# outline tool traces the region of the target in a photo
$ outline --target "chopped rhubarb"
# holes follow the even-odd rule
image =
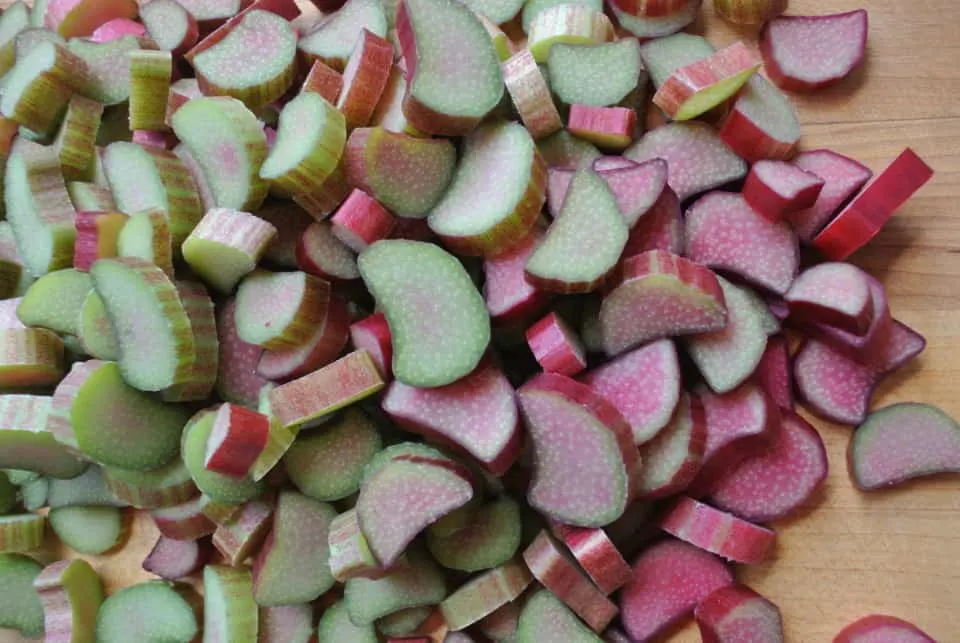
[[[548,63],[550,90],[554,92],[560,101],[569,105],[577,104],[597,106],[611,106],[623,103],[645,77],[637,40],[633,38],[624,38],[615,42],[592,45],[580,45],[559,43],[551,48]]]
[[[227,403],[221,406],[217,412],[207,446],[204,466],[209,470],[237,477],[244,477],[249,472],[250,468],[265,447],[269,430],[269,418],[255,411]]]
[[[586,368],[586,358],[584,348],[579,339],[566,323],[554,313],[551,313],[526,330],[527,343],[544,372],[553,372],[568,376],[574,376]]]
[[[790,314],[809,323],[818,323],[834,326],[853,334],[862,335],[869,331],[874,317],[874,304],[870,278],[861,269],[847,263],[824,263],[812,267],[800,274],[784,297],[790,309]]]
[[[700,468],[706,445],[706,423],[704,410],[699,397],[683,394],[669,423],[651,440],[641,446],[641,459],[644,463],[637,481],[637,493],[643,499],[661,498],[684,490],[696,476]]]
[[[590,578],[602,592],[609,595],[633,578],[631,569],[604,530],[599,528],[588,528],[574,527],[560,523],[555,523],[550,526],[555,536],[564,543]]]
[[[623,107],[602,107],[576,104],[571,106],[566,129],[572,134],[588,141],[603,149],[623,150],[629,146],[633,139],[636,126],[637,117],[635,109]]]
[[[524,125],[534,139],[540,139],[563,129],[563,122],[551,95],[551,89],[529,50],[523,49],[510,57],[502,64],[505,86]]]
[[[547,301],[547,294],[539,290],[526,280],[524,270],[527,263],[543,236],[540,226],[536,226],[526,240],[515,248],[497,256],[485,259],[483,264],[484,278],[483,292],[487,309],[494,325],[506,325],[515,322],[522,322],[540,310]]]
[[[792,164],[780,161],[766,161],[759,161],[752,166],[743,188],[743,197],[751,207],[772,221],[779,221],[798,211],[811,207],[815,204],[825,183],[823,179]]]
[[[754,75],[748,82],[731,109],[720,131],[720,138],[737,154],[750,162],[766,159],[781,160],[788,158],[792,155],[800,136],[800,126],[796,109],[782,92],[763,76]]]
[[[935,643],[934,639],[909,622],[896,617],[884,615],[873,614],[861,618],[847,626],[833,639],[833,643],[869,643],[873,641],[895,641],[899,643]]]
[[[782,619],[779,609],[771,602],[745,586],[735,585],[718,589],[703,600],[695,609],[695,617],[704,643],[736,643],[742,641],[763,641],[767,643],[783,643],[784,639]]]
[[[774,544],[775,532],[753,524],[684,496],[674,505],[660,522],[661,529],[682,540],[732,561],[749,564],[759,563],[766,559]]]
[[[531,19],[527,32],[527,46],[538,63],[544,64],[548,61],[550,49],[556,43],[579,44],[593,44],[606,42],[612,40],[615,34],[611,20],[601,11],[582,4],[559,4],[542,10]]]
[[[810,242],[831,218],[842,204],[859,191],[862,186],[871,178],[872,172],[860,163],[830,150],[801,151],[792,162],[801,169],[819,176],[825,182],[817,200],[811,207],[788,215],[787,219],[803,242]]]
[[[381,204],[361,190],[355,188],[331,219],[333,235],[354,252],[360,253],[375,242],[389,237],[395,225],[393,216]]]
[[[344,114],[347,129],[351,130],[368,124],[386,86],[392,66],[394,50],[392,44],[379,36],[364,29],[359,38],[343,72],[343,87],[336,102],[337,108]]]

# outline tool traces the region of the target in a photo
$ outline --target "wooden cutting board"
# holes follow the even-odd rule
[[[804,125],[803,149],[827,147],[851,156],[879,172],[905,145],[914,148],[936,171],[936,177],[898,213],[886,230],[853,260],[885,282],[895,316],[927,336],[927,350],[917,361],[885,382],[875,398],[875,408],[899,401],[921,401],[938,405],[960,418],[960,98],[960,12],[954,0],[870,1],[840,0],[791,0],[790,14],[823,14],[865,7],[870,11],[869,50],[865,66],[838,87],[796,99]],[[898,615],[916,623],[941,643],[960,643],[960,476],[918,481],[898,489],[867,494],[854,491],[848,479],[844,460],[851,429],[813,419],[827,445],[831,471],[824,490],[801,517],[774,525],[780,535],[775,557],[765,565],[739,570],[738,577],[777,603],[783,612],[788,640],[798,643],[828,642],[846,623],[871,612]],[[151,523],[138,517],[127,545],[120,553],[91,559],[112,589],[147,578],[139,564],[157,536]],[[695,27],[719,47],[740,38],[755,41],[755,30],[734,28],[716,19],[709,5]],[[698,642],[697,630],[691,624],[669,640]]]

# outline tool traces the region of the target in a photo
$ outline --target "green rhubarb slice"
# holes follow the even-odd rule
[[[167,464],[176,456],[180,435],[188,416],[188,410],[163,403],[129,385],[121,374],[121,370],[116,363],[92,360],[75,364],[68,375],[58,386],[54,396],[54,410],[50,419],[51,430],[58,440],[82,452],[91,459],[102,464],[140,470],[154,469]]]
[[[96,43],[87,39],[75,38],[68,42],[67,49],[86,63],[90,78],[87,95],[107,106],[117,105],[128,100],[130,96],[130,63],[129,52],[141,49],[141,41],[135,36],[129,35],[104,43]]]
[[[35,550],[42,546],[46,519],[43,515],[31,514],[16,514],[18,515],[0,516],[0,552],[25,552]]]
[[[592,144],[582,139],[575,137],[565,129],[537,142],[538,148],[549,167],[566,168],[580,170],[592,168],[593,162],[602,156],[601,152]]]
[[[39,478],[24,485],[21,489],[21,498],[24,509],[31,512],[36,511],[45,506],[50,484],[49,480],[45,478]]]
[[[239,336],[243,341],[269,349],[295,348],[308,340],[315,331],[316,325],[321,322],[330,298],[330,283],[304,272],[275,273],[259,269],[243,279],[237,291],[236,302],[235,322]]]
[[[526,272],[540,287],[561,292],[587,292],[596,288],[615,267],[626,244],[629,232],[621,214],[614,194],[599,175],[591,171],[578,171],[572,180],[559,215],[548,230],[547,235],[526,263]]]
[[[0,74],[5,74],[13,67],[16,58],[14,44],[17,35],[30,27],[30,16],[31,10],[22,0],[17,0],[4,10],[0,16]],[[46,0],[35,0],[34,6]]]
[[[268,245],[276,236],[276,229],[269,223],[249,213],[225,209],[213,209],[207,213],[183,244],[182,249],[184,259],[203,280],[221,292],[230,293],[242,277],[253,271]]]
[[[253,109],[261,108],[282,97],[294,80],[297,36],[290,23],[284,18],[268,11],[252,10],[244,14],[222,39],[197,53],[186,55],[195,71],[201,87],[206,95],[231,96],[240,100]],[[204,48],[202,42],[198,49]]]
[[[481,14],[497,25],[506,23],[513,19],[520,11],[524,4],[524,0],[468,0],[464,2],[472,11]]]
[[[59,478],[72,478],[83,472],[87,465],[56,440],[54,436],[47,428],[48,417],[52,408],[52,398],[48,396],[22,395],[0,395],[0,467],[15,467],[37,472],[43,475]]]
[[[311,92],[303,92],[284,106],[280,114],[277,136],[269,155],[260,169],[260,176],[275,187],[292,194],[309,194],[319,190],[324,181],[336,170],[342,156],[346,140],[346,122],[343,114],[318,94]]]
[[[233,504],[241,504],[259,495],[265,487],[264,483],[256,482],[249,478],[236,478],[207,470],[204,465],[208,440],[213,428],[215,413],[208,411],[202,411],[192,418],[184,430],[182,440],[182,454],[184,462],[199,490],[215,501]]]
[[[142,643],[188,643],[196,636],[198,629],[196,615],[187,600],[167,582],[151,581],[124,588],[111,595],[102,605],[97,616],[96,631],[96,643],[128,643],[135,641]]]
[[[524,33],[529,32],[530,24],[539,13],[555,6],[566,4],[576,4],[584,6],[597,11],[603,11],[603,4],[602,0],[526,0],[522,10],[521,18],[521,22]],[[593,78],[590,82],[595,82],[599,79]],[[607,73],[613,70],[606,70]]]
[[[17,486],[25,485],[40,478],[41,476],[38,472],[21,469],[3,469],[4,474],[6,475],[11,483]]]
[[[404,0],[397,10],[397,30],[401,50],[412,75],[404,102],[404,113],[412,125],[421,131],[444,135],[458,135],[466,133],[499,104],[503,96],[504,87],[499,58],[493,43],[479,19],[466,6],[455,0]],[[457,51],[456,65],[451,66],[451,51]]]
[[[256,116],[241,101],[224,97],[210,97],[191,100],[175,112],[171,119],[172,128],[196,162],[211,191],[216,206],[245,211],[255,211],[263,203],[268,191],[268,183],[259,177],[260,168],[268,154],[266,137]]]
[[[116,212],[117,207],[109,187],[87,182],[69,182],[67,186],[68,193],[75,210],[79,211],[102,212]]]
[[[332,505],[316,501],[294,491],[280,492],[273,516],[272,532],[261,549],[253,568],[253,588],[254,600],[261,606],[273,606],[313,601],[334,586],[335,581],[329,567],[329,551],[328,538],[329,526],[337,512]]]
[[[27,326],[46,328],[62,334],[78,335],[80,314],[88,294],[92,289],[90,274],[73,269],[65,269],[46,274],[33,283],[22,298],[17,310],[18,319]]]
[[[35,580],[33,586],[45,608],[45,620],[48,630],[46,634],[48,640],[69,637],[70,643],[96,643],[95,632],[97,615],[105,597],[103,585],[99,576],[87,561],[80,559],[59,561],[45,568]]]
[[[640,48],[636,39],[626,38],[616,42],[593,45],[556,44],[550,50],[548,64],[550,87],[559,100],[569,105],[574,104],[597,106],[611,106],[619,104],[633,92],[643,78],[643,66],[640,55]]]
[[[496,255],[526,237],[539,216],[545,198],[546,168],[527,129],[518,123],[494,123],[478,127],[466,138],[461,158],[452,182],[442,199],[429,214],[429,226],[452,248],[468,254]]]
[[[131,130],[145,130],[163,132],[169,129],[165,122],[166,108],[174,68],[172,55],[168,51],[141,50],[130,52],[130,67],[131,89],[129,104],[129,126]]]
[[[186,382],[174,386],[163,391],[164,401],[177,402],[208,399],[215,385],[220,361],[214,304],[205,287],[197,282],[178,281],[176,285],[178,294],[190,323],[191,331],[194,338],[195,358],[191,373]]]
[[[198,21],[216,23],[221,22],[234,16],[242,10],[247,3],[242,0],[176,0]]]
[[[134,257],[142,259],[160,268],[170,277],[174,276],[173,257],[173,242],[166,212],[160,209],[150,209],[131,215],[121,230],[117,240],[117,257]]]
[[[340,642],[361,643],[377,643],[378,639],[374,626],[369,623],[363,626],[355,625],[350,618],[345,600],[340,600],[329,607],[325,610],[319,622],[317,633],[319,643],[333,643]]]
[[[78,181],[89,181],[93,179],[95,166],[95,144],[104,109],[101,103],[76,94],[71,97],[54,144],[60,158],[64,179],[69,182]]]
[[[55,533],[65,545],[80,553],[98,555],[110,550],[120,542],[124,530],[123,517],[120,509],[113,507],[71,507],[51,509],[48,518],[48,522]]]
[[[115,142],[106,147],[102,155],[103,168],[119,210],[129,215],[151,210],[158,210],[166,213],[173,244],[179,247],[203,216],[203,207],[195,184],[188,169],[181,159],[169,151],[126,142]]]
[[[114,497],[137,508],[152,509],[178,505],[187,502],[199,493],[188,470],[180,458],[176,458],[166,466],[148,471],[141,471],[112,467],[103,468],[102,473],[107,488]]]
[[[42,636],[44,629],[44,610],[38,594],[33,590],[33,582],[43,569],[42,565],[28,556],[12,553],[0,553],[0,584],[2,596],[0,600],[0,628],[10,628],[18,631],[26,637],[35,637]]]
[[[400,610],[427,605],[434,605],[446,598],[447,590],[442,570],[421,548],[414,546],[408,552],[405,560],[384,577],[378,579],[354,578],[348,580],[345,585],[344,598],[351,622],[362,626],[374,623],[377,619]]]
[[[675,71],[680,68],[709,57],[714,54],[715,48],[701,36],[684,33],[678,33],[663,38],[659,38],[648,42],[640,47],[641,56],[650,76],[651,80],[656,88],[661,87]]]
[[[11,225],[18,250],[30,272],[36,276],[55,270],[72,266],[75,235],[75,212],[62,177],[59,158],[55,150],[19,138],[6,165],[4,188],[4,198],[7,217]]]
[[[428,243],[398,240],[377,242],[359,257],[358,264],[363,280],[385,314],[390,328],[394,351],[392,364],[395,377],[406,384],[421,387],[437,387],[452,383],[474,370],[490,342],[490,321],[482,297],[463,266],[456,258],[437,246]]]
[[[123,501],[119,500],[109,491],[101,467],[92,464],[82,474],[70,479],[50,479],[48,488],[46,504],[52,509],[71,506],[102,506],[117,507],[126,505]]]
[[[539,641],[563,641],[567,643],[603,643],[603,639],[598,636],[588,627],[559,599],[546,589],[542,589],[529,598],[520,615],[516,635],[516,643],[535,643]]]
[[[332,501],[344,499],[359,490],[365,467],[382,448],[382,439],[373,421],[359,409],[347,408],[341,418],[319,431],[302,435],[290,446],[283,459],[286,471],[294,485],[304,494],[319,501]]]
[[[521,517],[519,504],[506,495],[482,507],[473,513],[471,521],[467,526],[445,537],[437,536],[433,530],[428,531],[428,546],[432,555],[442,565],[450,569],[473,572],[494,568],[509,561],[516,553],[521,541],[522,529]]]
[[[298,46],[301,52],[311,59],[318,58],[338,71],[343,70],[363,29],[367,30],[380,37],[386,37],[388,29],[388,19],[382,3],[378,0],[349,0],[340,9],[321,21],[300,39]]]
[[[95,289],[102,299],[115,331],[121,354],[119,363],[125,379],[136,388],[147,391],[158,391],[190,380],[195,359],[195,346],[188,317],[178,296],[175,286],[161,269],[140,259],[129,258],[99,259],[91,268]]]
[[[80,311],[77,333],[85,352],[91,356],[102,360],[115,361],[119,359],[120,351],[113,327],[102,300],[95,290],[89,290]]]
[[[253,599],[251,574],[249,570],[209,565],[204,568],[203,576],[204,586],[204,643],[252,643],[257,640],[258,626],[258,609]]]

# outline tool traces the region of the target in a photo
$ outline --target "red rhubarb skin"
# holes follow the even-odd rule
[[[394,219],[391,213],[367,193],[359,189],[354,189],[331,219],[333,235],[355,252],[360,253],[375,242],[389,237],[394,227]]]
[[[863,336],[870,330],[875,312],[872,283],[869,275],[849,264],[821,264],[800,274],[784,297],[792,317],[808,322],[833,326],[856,336]],[[830,268],[840,269],[840,275]],[[846,282],[848,278],[854,283]]]
[[[873,239],[902,205],[933,176],[933,170],[908,147],[886,169],[873,179],[853,201],[838,214],[814,239],[813,245],[832,261],[843,261]]]
[[[570,106],[567,127],[570,133],[585,139],[607,149],[622,150],[629,146],[632,141],[636,129],[637,115],[635,110],[623,107],[601,107],[575,104]]]
[[[860,334],[853,333],[836,326],[831,326],[821,323],[799,324],[806,334],[829,344],[841,352],[858,361],[866,361],[882,359],[893,325],[885,290],[880,282],[868,274],[863,273],[869,284],[872,307],[870,324],[866,331]],[[803,317],[795,316],[791,320],[802,322]]]
[[[754,564],[762,562],[767,558],[773,548],[776,532],[743,520],[688,497],[682,497],[660,522],[661,529],[672,535],[700,548],[732,561],[748,564]]]
[[[777,185],[766,182],[756,170],[756,164],[748,174],[743,189],[743,197],[751,207],[771,221],[780,221],[790,214],[810,207],[815,203],[821,192],[825,182],[814,174],[800,170],[808,175],[811,180],[811,184],[791,194],[779,190]],[[767,162],[762,160],[757,164]],[[792,171],[798,171],[797,167]]]
[[[220,355],[216,389],[223,400],[257,409],[261,389],[270,382],[258,374],[256,368],[263,352],[261,347],[244,342],[238,335],[234,321],[236,302],[235,298],[230,298],[218,312],[217,325]]]
[[[207,470],[235,477],[244,477],[265,447],[270,429],[270,421],[268,417],[258,412],[237,405],[225,404],[217,411],[216,423],[227,423],[223,441],[218,445],[214,446],[212,451],[208,450],[205,466]]]
[[[182,13],[187,25],[181,41],[171,52],[173,56],[177,57],[181,56],[191,49],[197,43],[200,34],[198,22],[190,12],[184,9]],[[171,0],[172,3],[177,0]]]
[[[782,334],[768,338],[767,346],[756,371],[757,380],[767,393],[781,409],[794,410],[794,405],[792,372],[790,365],[789,345],[786,338]]]
[[[893,616],[873,614],[861,618],[847,626],[833,639],[833,643],[881,643],[885,642],[894,643],[937,643],[934,639],[912,624],[908,622]]]
[[[349,331],[352,344],[356,350],[365,350],[369,353],[382,377],[386,381],[393,380],[392,369],[392,338],[385,315],[381,312],[378,312],[351,324]]]
[[[601,632],[613,619],[617,613],[617,608],[580,570],[574,563],[570,561],[547,531],[543,530],[523,553],[523,558],[534,577],[572,610],[595,632]]]
[[[735,585],[719,589],[706,598],[695,610],[695,618],[700,631],[703,643],[743,643],[747,642],[770,643],[783,643],[784,639],[782,619],[779,609],[772,603],[747,587],[739,585]]]
[[[144,570],[168,580],[179,580],[199,571],[210,559],[214,549],[209,540],[174,540],[161,535],[157,542],[143,562],[142,566]]]
[[[214,533],[216,526],[200,509],[199,498],[187,502],[183,505],[151,511],[150,514],[156,527],[163,536],[176,540],[195,540]],[[174,518],[169,515],[168,510],[182,510],[185,506],[189,510],[180,517]]]
[[[680,201],[675,192],[666,186],[657,201],[640,219],[632,230],[624,250],[623,257],[628,258],[653,250],[663,250],[672,254],[681,255],[684,249],[684,227]]]
[[[342,78],[343,85],[336,105],[344,114],[348,130],[366,125],[372,116],[387,84],[393,62],[393,45],[388,41],[367,30],[363,29]]]
[[[526,332],[527,343],[544,372],[551,372],[572,377],[587,368],[583,347],[579,345],[579,341],[566,324],[555,313],[551,313],[530,327]]]
[[[555,536],[564,543],[593,582],[603,593],[609,595],[631,580],[632,570],[604,530],[599,528],[582,528],[552,522],[551,529]]]
[[[840,206],[859,191],[872,176],[872,171],[858,162],[829,150],[820,149],[802,152],[792,161],[800,168],[813,173],[825,180],[825,184],[815,204],[810,208],[791,214],[787,218],[801,240],[809,243],[821,229],[832,217]]]
[[[710,57],[679,68],[672,73],[654,95],[653,102],[663,110],[672,119],[689,100],[699,93],[737,75],[752,69],[758,69],[761,63],[741,40],[716,52]]]
[[[494,325],[503,326],[520,323],[542,310],[549,300],[549,294],[536,288],[526,279],[524,268],[543,236],[543,228],[535,227],[533,233],[521,244],[515,248],[495,257],[485,259],[483,266],[485,277],[483,291],[485,303]]]
[[[343,76],[320,60],[315,60],[312,65],[302,86],[302,91],[315,92],[331,104],[336,105],[344,84]]]

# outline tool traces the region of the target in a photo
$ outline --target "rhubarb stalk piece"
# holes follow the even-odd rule
[[[633,38],[625,38],[615,42],[592,45],[580,45],[559,43],[551,47],[548,59],[549,87],[561,102],[569,105],[578,104],[596,106],[613,106],[623,103],[636,88],[646,75],[640,55],[640,50],[637,40]]]
[[[771,643],[783,643],[784,639],[782,619],[779,609],[771,602],[745,586],[735,585],[719,589],[708,596],[695,610],[695,617],[704,643],[732,643],[746,637],[751,637]]]
[[[137,5],[135,0],[51,0],[46,6],[46,11],[44,15],[44,25],[65,38],[90,36],[98,27],[111,20],[121,18],[134,19],[137,15]]]
[[[608,595],[612,593],[632,578],[632,571],[609,537],[603,529],[574,527],[560,523],[555,523],[550,527],[555,536],[564,543],[590,578],[602,592]]]
[[[381,313],[376,313],[351,324],[349,328],[350,342],[355,349],[368,351],[384,380],[392,380],[392,340],[386,317]]]
[[[250,500],[242,504],[232,516],[224,517],[217,525],[212,537],[212,544],[231,566],[240,566],[261,548],[271,529],[271,519],[275,510],[274,498],[268,496]],[[210,502],[202,503],[204,515],[209,515]]]
[[[563,641],[574,643],[597,643],[602,640],[589,628],[562,602],[548,590],[540,589],[528,599],[514,626],[513,637],[519,643],[533,643],[541,639]]]
[[[0,359],[0,386],[10,388],[40,386],[54,386],[64,376],[64,343],[58,336],[48,330],[35,328],[0,330],[0,345],[2,352]]]
[[[909,622],[893,616],[873,614],[861,618],[847,626],[834,638],[833,643],[859,643],[873,639],[903,641],[907,643],[935,643],[934,639]]]
[[[654,499],[671,495],[685,489],[693,481],[700,469],[706,446],[706,420],[703,406],[698,397],[684,393],[680,399],[675,412],[669,423],[651,440],[641,446],[641,459],[644,464],[637,481],[637,493],[641,499]]]
[[[235,318],[236,300],[232,297],[222,304],[217,314],[217,328],[220,353],[216,389],[221,398],[226,401],[244,405],[250,408],[255,408],[259,405],[260,392],[269,381],[258,374],[256,370],[263,351],[261,347],[246,342],[241,339],[237,330]]]
[[[177,291],[186,312],[194,339],[194,364],[187,382],[164,390],[162,395],[165,401],[176,402],[207,399],[214,388],[219,366],[219,346],[217,334],[214,305],[206,289],[200,283],[180,281],[176,283]]]
[[[212,549],[209,542],[201,540],[187,541],[174,540],[161,535],[143,562],[143,569],[160,577],[167,580],[177,580],[185,578],[199,571],[209,559]]]
[[[140,38],[133,36],[125,36],[118,39],[103,43],[97,43],[84,38],[73,38],[68,41],[66,49],[85,63],[87,70],[87,80],[84,87],[76,91],[107,106],[119,105],[128,100],[130,95],[129,58],[130,52],[145,48]]]
[[[309,61],[320,60],[338,72],[342,72],[363,28],[382,38],[387,37],[388,25],[393,23],[393,16],[388,16],[383,4],[375,0],[348,0],[341,8],[319,21],[307,32],[301,38],[298,44],[299,52]]]
[[[207,470],[204,466],[206,447],[213,429],[215,412],[208,409],[197,413],[187,423],[183,430],[181,449],[184,463],[199,490],[213,501],[234,504],[240,504],[260,495],[266,483],[254,481],[250,477],[240,478],[226,476]],[[195,503],[200,516],[205,518],[203,497]]]
[[[574,376],[586,368],[586,361],[585,350],[579,339],[566,323],[555,314],[551,313],[526,330],[527,343],[544,372],[553,372],[568,376]]]
[[[335,105],[344,114],[347,129],[351,130],[368,124],[385,89],[393,63],[394,48],[390,42],[364,29],[359,38],[343,73],[343,86]]]
[[[736,517],[684,496],[673,507],[660,522],[661,528],[668,533],[705,550],[732,561],[750,564],[762,562],[772,549],[776,533],[763,527],[752,524]]]
[[[117,256],[138,258],[155,265],[172,278],[174,274],[173,259],[173,243],[167,211],[152,208],[138,212],[127,219],[117,239]]]
[[[182,250],[184,259],[198,275],[221,292],[229,293],[242,278],[254,270],[269,244],[276,236],[276,228],[266,221],[248,213],[228,209],[218,208],[207,212],[183,243]]]
[[[535,287],[526,280],[524,270],[527,263],[543,236],[541,228],[537,225],[526,240],[515,248],[495,257],[485,259],[483,269],[485,279],[483,289],[486,306],[494,325],[506,325],[516,322],[523,322],[536,313],[547,303],[548,295]]]
[[[239,335],[243,341],[272,350],[296,348],[311,338],[317,324],[323,321],[326,312],[325,307],[331,300],[330,283],[303,272],[292,272],[276,273],[259,269],[243,278],[237,291],[235,321]],[[282,293],[282,299],[276,299],[277,293]]]
[[[465,526],[460,526],[451,533],[441,533],[441,524],[448,521],[458,522],[452,512],[428,529],[427,541],[430,552],[438,562],[446,568],[470,572],[482,571],[506,564],[514,557],[521,542],[523,526],[521,522],[520,505],[508,496],[501,496],[489,503],[469,512],[471,516]]]
[[[203,571],[204,599],[203,609],[204,619],[203,626],[204,638],[208,639],[208,643],[229,643],[233,641],[251,641],[256,640],[258,629],[258,609],[253,599],[251,574],[248,570],[208,564]]]
[[[816,323],[830,325],[860,336],[868,332],[874,319],[874,303],[870,279],[862,270],[850,264],[828,262],[812,267],[800,274],[784,297],[790,309],[790,314],[809,323]]]
[[[301,92],[312,92],[318,94],[329,103],[336,104],[344,85],[344,80],[341,74],[321,61],[317,59],[312,65],[301,88]]]
[[[356,280],[360,278],[356,255],[338,239],[333,235],[332,224],[327,221],[315,221],[306,228],[298,241],[295,252],[297,267],[310,274],[332,282],[346,282]]]
[[[110,493],[119,500],[137,508],[151,509],[182,504],[197,495],[198,491],[191,478],[189,472],[180,459],[175,459],[169,465],[148,471],[139,471],[114,467],[104,467],[102,473],[103,481]]]
[[[743,188],[743,196],[753,209],[759,212],[772,221],[779,221],[798,211],[811,207],[815,204],[825,183],[823,179],[794,165],[779,161],[759,161],[752,166]]]
[[[538,140],[563,129],[563,123],[551,95],[551,88],[547,83],[529,50],[524,49],[509,57],[503,64],[504,83],[523,124],[534,139]]]
[[[0,553],[0,576],[5,588],[5,599],[0,607],[0,626],[18,631],[25,637],[43,637],[45,628],[45,610],[39,596],[33,587],[33,582],[45,567],[27,555],[12,553]]]
[[[55,439],[54,435],[47,427],[53,399],[49,396],[0,394],[0,467],[18,467],[56,478],[72,478],[82,473],[88,465]]]
[[[395,224],[393,215],[374,199],[361,190],[354,189],[331,219],[333,235],[353,251],[360,253],[374,243],[390,236]]]
[[[570,107],[567,129],[570,133],[586,140],[596,145],[602,149],[622,151],[628,147],[633,139],[637,117],[635,110],[625,107],[599,107],[575,104]]]
[[[114,212],[78,212],[76,218],[76,237],[74,255],[74,267],[81,271],[88,271],[94,262],[101,258],[109,258],[118,256],[117,243],[121,231],[129,219],[126,214]]]
[[[131,84],[129,109],[130,113],[129,121],[131,130],[165,131],[169,129],[166,123],[166,102],[172,80],[173,70],[173,57],[168,51],[137,50],[130,53],[130,79]]]
[[[654,17],[638,16],[622,9],[613,1],[608,2],[607,6],[622,29],[641,40],[660,38],[677,32],[695,21],[699,14],[702,4],[702,0],[684,0],[683,4],[674,12],[669,15]]]
[[[260,413],[227,403],[221,406],[217,411],[209,438],[204,466],[211,471],[236,477],[244,477],[265,447],[269,431],[270,419]]]
[[[50,134],[58,124],[60,115],[75,91],[86,90],[91,80],[85,62],[61,45],[48,41],[37,44],[28,54],[18,60],[12,69],[8,72],[4,95],[0,101],[0,114],[41,135]]]
[[[792,156],[800,136],[800,127],[796,109],[782,92],[763,76],[754,75],[748,82],[732,107],[720,131],[720,138],[737,154],[750,162],[766,159],[784,160]]]
[[[175,0],[155,0],[140,8],[140,19],[147,30],[150,37],[161,50],[169,51],[176,55],[182,55],[196,44],[199,34],[199,29],[196,19],[187,9]]]
[[[316,306],[323,311],[323,317],[314,326],[312,334],[301,344],[292,348],[264,351],[257,365],[257,370],[260,375],[275,381],[285,381],[306,375],[334,361],[341,353],[347,342],[349,313],[345,301],[335,294],[329,291]]]
[[[527,46],[538,63],[547,63],[551,47],[556,43],[579,44],[595,44],[610,41],[614,36],[613,26],[609,18],[601,11],[580,4],[561,4],[541,10],[530,22],[527,32]]]
[[[44,537],[46,518],[42,515],[28,513],[0,516],[0,553],[15,552],[27,552],[40,548]]]
[[[529,586],[533,579],[523,562],[516,559],[476,577],[451,594],[441,603],[439,609],[451,631],[457,632],[471,626],[501,607],[516,599]]]
[[[835,213],[839,207],[858,191],[872,177],[872,171],[852,159],[828,150],[803,151],[793,159],[793,163],[798,167],[823,179],[824,185],[815,203],[811,207],[789,215],[787,219],[802,241],[810,242]]]
[[[95,170],[96,139],[99,131],[104,108],[99,102],[74,94],[70,99],[58,133],[54,145],[58,152],[65,181],[69,182],[80,181],[89,181],[94,178]]]

